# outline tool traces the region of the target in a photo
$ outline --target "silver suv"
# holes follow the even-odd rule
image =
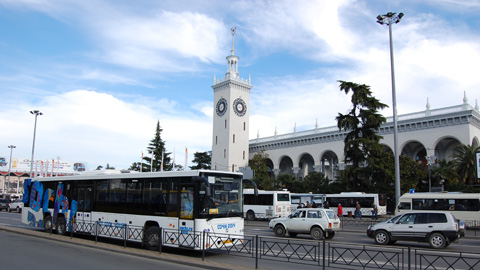
[[[24,206],[23,199],[20,199],[20,198],[9,204],[8,208],[8,212],[14,211],[18,212],[22,212],[23,206]]]
[[[426,212],[411,212],[396,216],[385,222],[381,222],[377,224],[368,226],[367,235],[375,240],[376,243],[382,245],[395,243],[397,240],[404,241],[408,241],[427,242],[433,248],[440,249],[445,247],[460,237],[459,221],[449,212],[435,211],[430,211]]]
[[[298,234],[310,234],[314,240],[320,240],[325,237],[325,239],[332,239],[334,236],[336,231],[340,230],[340,221],[335,212],[329,209],[313,208],[303,208],[298,210],[293,214],[285,218],[278,218],[272,219],[269,223],[269,228],[272,229],[277,237],[283,237],[287,232],[291,237],[295,237]]]

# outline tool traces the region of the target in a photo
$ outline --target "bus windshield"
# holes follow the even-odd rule
[[[199,218],[208,218],[206,219],[222,217],[243,217],[242,204],[242,193],[241,186],[242,178],[237,176],[237,178],[221,176],[208,176],[208,181],[210,185],[209,192],[206,191],[207,187],[206,184],[202,183],[199,191],[200,199],[200,207]]]

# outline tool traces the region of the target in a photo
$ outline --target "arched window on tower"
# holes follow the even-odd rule
[[[245,151],[243,151],[243,160],[245,160]]]
[[[224,149],[224,158],[226,158],[226,149]]]
[[[227,128],[227,120],[225,118],[225,128]]]
[[[218,136],[215,136],[215,143],[217,146],[218,142]]]
[[[233,143],[235,143],[235,134],[233,134]]]
[[[246,128],[246,122],[243,122],[243,129],[245,132]]]

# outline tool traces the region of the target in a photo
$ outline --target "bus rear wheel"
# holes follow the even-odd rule
[[[146,230],[144,238],[144,244],[147,249],[152,250],[159,250],[160,244],[161,231],[159,227],[153,226],[151,227],[150,227]]]
[[[248,220],[252,221],[255,220],[255,213],[251,210],[249,210],[246,215],[247,219]]]

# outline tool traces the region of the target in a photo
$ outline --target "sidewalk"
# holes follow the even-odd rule
[[[0,225],[0,230],[35,237],[56,241],[100,249],[118,253],[138,256],[151,259],[197,267],[207,269],[229,270],[234,269],[256,269],[253,267],[248,267],[241,265],[228,264],[226,263],[210,261],[206,258],[203,262],[201,257],[196,257],[180,255],[155,251],[152,251],[139,248],[125,247],[118,245],[101,242],[96,242],[93,240],[85,239],[81,239],[77,237],[70,238],[70,236],[65,236],[54,234],[50,234],[46,232],[42,231],[18,228]]]

